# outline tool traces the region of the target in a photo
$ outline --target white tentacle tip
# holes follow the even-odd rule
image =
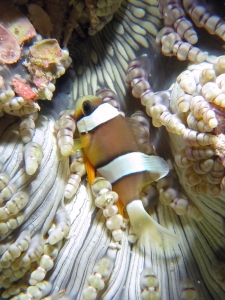
[[[32,175],[36,172],[41,161],[43,157],[43,153],[42,149],[40,145],[34,142],[30,142],[24,147],[24,151],[25,167],[26,171],[28,175]]]

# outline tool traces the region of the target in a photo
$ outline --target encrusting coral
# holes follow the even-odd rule
[[[0,103],[4,115],[0,120],[0,159],[1,163],[0,186],[0,279],[3,299],[182,299],[224,299],[224,293],[224,149],[223,124],[224,104],[224,59],[221,53],[219,39],[212,45],[201,49],[202,43],[192,46],[198,40],[198,31],[195,26],[206,25],[206,29],[222,38],[223,20],[210,12],[203,1],[184,1],[182,8],[180,1],[131,0],[125,1],[42,1],[14,0],[15,4],[29,17],[36,31],[42,34],[27,40],[21,45],[7,33],[16,50],[9,64],[2,64],[0,83],[1,88]],[[145,153],[157,153],[166,159],[170,167],[169,175],[143,189],[140,197],[146,209],[156,222],[176,233],[179,239],[179,245],[159,247],[150,239],[144,249],[130,226],[126,211],[122,217],[116,204],[117,196],[110,194],[110,183],[98,177],[91,189],[85,182],[84,158],[80,150],[74,152],[70,158],[61,158],[76,150],[74,113],[75,100],[87,94],[97,95],[117,108],[121,115],[131,115],[138,109],[133,118],[142,124],[141,142]],[[57,93],[52,102],[44,102],[38,117],[37,99],[51,99],[55,88],[55,79],[66,70],[71,61],[68,55],[68,50],[59,48],[60,44],[71,47],[69,54],[73,56],[76,75],[70,99],[65,105],[62,99],[69,91]],[[182,60],[190,59],[194,64],[179,63],[173,58],[162,58],[155,43],[155,38],[169,56],[175,55]],[[145,106],[152,123],[142,114],[140,103]],[[52,117],[63,109],[59,121],[55,122]],[[160,16],[164,18],[165,28],[160,32]],[[114,20],[99,31],[114,15]],[[89,39],[79,39],[99,32]],[[13,114],[22,118],[19,124]],[[42,14],[43,24],[36,17]],[[2,22],[1,31],[5,34],[5,26]],[[51,111],[44,109],[49,103]],[[205,19],[199,19],[202,11]],[[168,17],[174,14],[172,22]],[[125,80],[131,87],[124,84]]]
[[[13,7],[8,3],[0,1],[0,15],[2,31],[1,35],[3,41],[1,45],[2,48],[1,53],[1,77],[0,110],[1,116],[5,113],[20,117],[24,120],[21,125],[21,130],[24,142],[30,141],[32,137],[32,130],[34,129],[37,112],[41,109],[36,100],[51,100],[55,89],[55,80],[65,73],[65,69],[67,69],[72,62],[67,49],[61,49],[56,39],[42,39],[41,35],[37,35],[36,30],[27,18],[18,10]]]

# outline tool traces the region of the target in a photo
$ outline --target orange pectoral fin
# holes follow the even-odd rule
[[[92,185],[95,179],[95,170],[93,166],[90,162],[84,152],[84,159],[85,167],[87,172],[88,178],[88,182],[91,186]]]
[[[88,134],[84,134],[86,135],[81,135],[80,138],[74,139],[73,142],[73,152],[74,152],[82,148],[87,147],[90,143],[91,136]]]

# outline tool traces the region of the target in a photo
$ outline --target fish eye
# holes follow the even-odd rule
[[[85,100],[82,105],[82,110],[84,115],[87,116],[89,115],[94,111],[95,107],[94,103],[90,100]]]
[[[81,97],[76,101],[75,108],[75,120],[78,121],[84,117],[84,116],[88,116],[92,114],[97,107],[103,103],[103,100],[100,98],[96,96],[92,95],[86,95]]]

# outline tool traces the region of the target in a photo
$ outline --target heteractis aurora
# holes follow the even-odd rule
[[[31,48],[21,47],[27,59],[24,66],[20,60],[16,65],[1,65],[1,90],[0,99],[1,107],[13,99],[2,111],[9,113],[22,107],[31,107],[26,93],[19,94],[18,82],[33,95],[27,86],[37,95],[48,97],[54,89],[53,84],[64,67],[68,67],[68,51],[59,48],[54,37],[64,46],[68,44],[75,71],[71,93],[68,98],[66,82],[55,83],[59,86],[51,103],[37,101],[41,107],[40,116],[24,118],[28,112],[20,114],[25,125],[6,113],[0,120],[1,141],[0,148],[1,173],[0,178],[1,197],[0,220],[0,277],[2,298],[19,299],[134,299],[224,299],[224,278],[225,274],[224,253],[224,168],[221,162],[224,158],[223,121],[225,101],[223,89],[223,58],[217,59],[223,54],[224,26],[222,20],[205,11],[205,3],[201,1],[184,1],[184,6],[193,20],[193,27],[185,21],[176,1],[158,1],[152,0],[140,1],[115,1],[113,8],[112,1],[12,1],[30,17],[36,30],[50,42],[47,46],[58,50],[64,58],[50,63],[45,56],[41,71],[49,64],[55,63],[53,70],[40,82],[38,67],[28,68],[34,53]],[[148,212],[158,223],[175,232],[179,239],[179,244],[160,247],[151,240],[151,231],[143,249],[139,242],[130,245],[127,237],[131,235],[128,220],[122,225],[123,233],[121,242],[115,242],[110,231],[105,225],[106,219],[101,209],[96,208],[93,197],[84,175],[76,195],[68,200],[63,198],[69,175],[69,160],[60,155],[53,126],[58,114],[63,109],[74,109],[76,100],[83,95],[94,94],[103,87],[115,92],[114,96],[120,103],[120,109],[130,116],[138,109],[145,110],[151,116],[150,139],[159,155],[171,161],[171,171],[169,175],[150,188],[147,199],[157,199],[157,205],[148,207]],[[48,31],[35,17],[40,6],[46,9],[53,22],[45,15]],[[199,14],[208,17],[202,21],[214,36],[197,27]],[[209,4],[216,14],[222,14],[223,5],[222,1],[216,6],[212,0]],[[127,73],[128,65],[133,59],[137,72]],[[193,44],[198,36],[197,49],[181,41],[184,37]],[[92,4],[99,6],[98,17],[92,15]],[[164,17],[165,27],[159,33],[156,46],[156,36],[163,26],[160,12]],[[77,152],[73,159],[76,163],[83,161]],[[21,54],[16,41],[7,33],[17,46],[17,61]],[[195,63],[178,61],[174,54],[182,60],[188,58]],[[176,16],[174,21],[168,18],[174,11]],[[147,57],[150,62],[150,70],[147,63],[142,64]],[[79,15],[79,10],[84,13],[84,18]],[[16,77],[15,86],[10,82]],[[84,25],[91,19],[90,26]],[[85,4],[90,8],[85,12]],[[199,8],[196,13],[194,6]]]

